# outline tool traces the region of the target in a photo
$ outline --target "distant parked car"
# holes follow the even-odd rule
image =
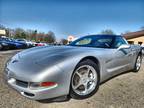
[[[31,41],[24,39],[16,39],[17,42],[25,43],[27,46],[27,47],[31,47],[35,46],[32,41]]]
[[[27,44],[25,43],[19,42],[14,39],[7,38],[9,39],[6,40],[15,44],[17,49],[20,49],[27,48]]]
[[[36,46],[47,46],[48,44],[40,42],[36,42],[35,45]]]
[[[6,41],[1,38],[0,39],[0,50],[2,50],[15,49],[16,47],[16,45],[10,42]]]
[[[2,49],[5,49],[3,50],[8,49],[6,50],[11,49],[20,49],[28,47],[27,46],[27,45],[23,43],[17,42],[13,39],[7,38],[0,38]]]

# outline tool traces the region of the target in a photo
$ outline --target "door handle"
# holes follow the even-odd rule
[[[133,56],[133,53],[129,53],[128,56]]]

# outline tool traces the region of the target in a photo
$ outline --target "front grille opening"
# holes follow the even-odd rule
[[[23,81],[19,80],[16,80],[16,85],[27,88],[28,86],[28,82]]]
[[[34,94],[26,92],[24,92],[24,94],[31,97],[36,96]]]

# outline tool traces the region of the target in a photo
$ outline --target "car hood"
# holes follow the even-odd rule
[[[16,65],[17,65],[17,68],[19,64],[22,68],[22,66],[29,68],[29,66],[35,66],[37,68],[39,67],[45,69],[43,68],[47,68],[57,64],[58,62],[62,61],[68,57],[72,56],[73,55],[77,55],[79,51],[78,52],[78,48],[74,47],[64,46],[42,46],[40,47],[36,47],[25,50],[19,53],[12,57],[11,61],[10,59],[11,66]],[[15,63],[12,63],[16,61],[19,61]],[[37,71],[36,69],[35,71]]]
[[[50,59],[54,59],[54,58],[59,56],[60,57],[66,57],[73,56],[81,54],[89,53],[89,51],[93,51],[98,53],[96,54],[99,54],[99,52],[105,52],[105,49],[101,48],[97,48],[83,47],[66,46],[42,46],[44,47],[39,47],[31,48],[27,50],[25,50],[21,52],[18,54],[20,59],[30,60],[33,61],[37,61],[37,62],[45,59],[49,60]]]
[[[42,46],[39,47],[31,48],[27,50],[25,50],[18,54],[22,57],[20,58],[30,57],[32,54],[32,58],[34,58],[37,57],[35,58],[39,57],[40,57],[40,58],[49,56],[59,54],[70,51],[70,50],[77,49],[73,47],[63,46],[44,46],[40,47]]]
[[[46,60],[53,59],[52,57],[58,57],[56,56],[65,57],[69,57],[69,56],[73,57],[73,56],[81,54],[82,55],[91,55],[92,53],[96,53],[96,55],[100,55],[105,54],[106,51],[108,54],[109,50],[109,49],[100,48],[84,47],[68,46],[39,46],[41,47],[36,47],[25,50],[19,53],[18,54],[20,59],[27,60],[35,61],[39,61],[43,59],[47,59],[46,58],[48,59]]]

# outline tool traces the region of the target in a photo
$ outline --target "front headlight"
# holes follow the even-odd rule
[[[0,43],[4,46],[8,46],[8,44],[6,43],[2,43],[4,42]]]

